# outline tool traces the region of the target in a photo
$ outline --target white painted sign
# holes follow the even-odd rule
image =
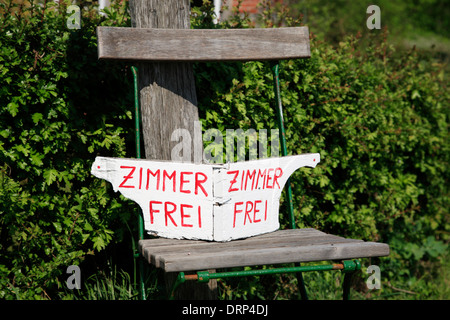
[[[124,196],[138,203],[143,213],[145,230],[149,233],[164,237],[221,241],[243,238],[274,231],[279,228],[279,202],[282,190],[290,175],[300,167],[315,167],[320,160],[320,154],[305,154],[301,155],[222,164],[199,164],[133,159],[97,157],[90,172],[97,177],[109,181],[116,192],[119,191]]]

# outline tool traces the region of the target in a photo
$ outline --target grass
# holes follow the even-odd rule
[[[81,289],[69,291],[66,290],[63,299],[76,300],[135,300],[139,298],[139,293],[129,274],[123,270],[117,271],[115,267],[111,272],[107,273],[101,271],[97,274],[90,275],[85,281],[82,281]]]

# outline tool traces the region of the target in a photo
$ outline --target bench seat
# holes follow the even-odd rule
[[[241,240],[235,240],[228,242],[214,242],[191,240],[168,239],[162,238],[139,240],[139,249],[145,259],[151,264],[168,272],[196,271],[201,270],[260,265],[333,260],[343,260],[356,258],[377,257],[389,255],[389,248],[387,244],[345,238],[325,233],[312,228],[294,229],[281,230]]]

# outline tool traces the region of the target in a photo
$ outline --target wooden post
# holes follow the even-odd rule
[[[187,129],[192,139],[189,143],[193,144],[195,123],[199,120],[194,78],[191,64],[183,62],[141,62],[138,64],[139,72],[140,104],[146,159],[171,160],[171,154],[173,147],[179,142],[170,140],[175,129]],[[133,28],[141,28],[190,29],[190,0],[130,0],[130,11]],[[217,283],[215,279],[207,284],[199,284],[190,281],[179,287],[176,292],[176,299],[217,299]],[[176,278],[177,274],[168,273],[165,280],[169,291]],[[202,159],[194,156],[194,152],[203,152],[197,148],[191,148],[191,154],[188,158],[197,162]]]
[[[199,120],[198,116],[197,101],[194,78],[191,64],[183,62],[142,62],[138,63],[139,73],[140,100],[145,150],[146,159],[163,160],[171,160],[171,151],[178,141],[171,141],[172,134],[177,129],[188,129],[191,139],[190,143],[192,147],[195,136],[194,131],[194,123]],[[132,0],[130,4],[132,27],[141,28],[190,29],[190,0],[142,0],[136,1]],[[201,156],[194,157],[194,151],[201,152],[197,143],[196,148],[190,147],[191,155],[183,155],[184,160],[190,162],[195,160],[201,163]]]

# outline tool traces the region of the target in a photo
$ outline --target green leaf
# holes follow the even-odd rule
[[[85,230],[88,231],[93,231],[93,228],[91,224],[90,223],[86,221],[84,227]]]
[[[14,102],[11,102],[7,104],[6,108],[13,117],[15,117],[16,116],[18,112],[19,106],[18,104]]]
[[[35,113],[34,115],[33,113],[32,120],[36,125],[40,120],[44,119],[43,118],[43,115],[40,113]]]
[[[45,183],[48,185],[50,185],[57,180],[58,175],[58,171],[54,169],[48,169],[50,170],[45,170],[43,175]]]
[[[93,246],[95,250],[100,251],[106,247],[105,243],[102,237],[100,236],[95,236],[93,240]]]
[[[0,131],[0,136],[4,137],[2,138],[7,138],[10,134],[11,130],[9,129],[5,129]]]
[[[41,167],[43,165],[43,161],[42,160],[44,157],[45,156],[40,154],[34,153],[31,156],[31,164],[36,166]]]
[[[53,222],[53,225],[58,233],[62,231],[62,228],[61,223],[57,222]]]

